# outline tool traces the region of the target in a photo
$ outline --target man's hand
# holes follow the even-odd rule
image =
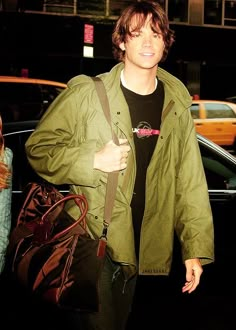
[[[127,143],[127,139],[119,139],[119,141],[120,145],[118,146],[111,140],[99,151],[95,154],[94,161],[94,169],[97,169],[107,173],[110,172],[122,170],[126,168],[127,164],[127,160],[130,149],[130,147]]]
[[[200,278],[203,271],[203,269],[199,259],[197,258],[193,259],[189,259],[185,261],[186,273],[186,280],[185,284],[182,288],[182,293],[186,292],[190,293],[194,291],[199,284],[200,282]]]

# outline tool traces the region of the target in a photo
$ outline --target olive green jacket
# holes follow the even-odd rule
[[[214,250],[213,223],[206,182],[193,121],[190,114],[191,97],[182,82],[159,67],[156,75],[164,83],[165,95],[160,135],[147,171],[146,184],[146,203],[141,232],[139,274],[155,275],[160,274],[165,275],[170,272],[173,250],[173,237],[175,230],[181,243],[183,260],[199,257],[203,265],[214,261]],[[50,107],[26,143],[26,151],[30,163],[37,173],[45,179],[55,184],[69,184],[73,193],[81,193],[86,196],[89,206],[87,221],[90,233],[95,237],[100,236],[102,228],[107,177],[106,173],[93,169],[94,156],[95,152],[102,148],[111,138],[111,132],[98,99],[93,80],[88,76],[80,75],[68,81],[68,88],[60,94]],[[108,251],[113,260],[131,266],[135,270],[136,263],[131,210],[130,205],[132,197],[136,172],[135,149],[130,116],[128,107],[120,87],[120,75],[124,64],[120,63],[109,72],[100,75],[105,85],[110,104],[113,127],[119,138],[127,138],[131,147],[129,155],[127,169],[119,173],[118,186],[111,224],[108,229]],[[78,214],[77,208],[71,202],[67,207],[70,214],[76,218]]]

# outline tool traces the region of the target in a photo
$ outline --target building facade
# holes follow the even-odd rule
[[[108,69],[115,63],[112,57],[111,35],[115,21],[123,9],[133,1],[97,0],[88,1],[70,0],[0,0],[0,31],[3,48],[0,57],[0,70],[19,70],[19,66],[31,66],[33,73],[65,81],[75,74],[83,73],[93,75]],[[176,34],[176,40],[163,66],[178,76],[187,86],[191,94],[197,94],[204,98],[225,98],[236,93],[236,88],[234,76],[236,75],[236,52],[234,44],[236,36],[236,0],[160,0],[159,2],[168,14],[170,25]]]

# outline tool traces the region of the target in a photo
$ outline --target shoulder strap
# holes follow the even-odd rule
[[[119,172],[118,171],[114,172],[108,173],[108,178],[106,192],[105,206],[104,215],[104,224],[105,230],[104,235],[106,235],[106,231],[109,224],[111,220],[112,214],[112,209],[113,209],[116,192],[118,181],[118,176]],[[109,103],[104,85],[102,81],[99,77],[91,77],[94,81],[98,96],[104,112],[104,114],[111,128],[111,130],[112,138],[115,144],[119,145],[119,141],[117,136],[113,130],[112,127],[110,111]]]
[[[114,143],[118,145],[119,145],[119,141],[117,137],[112,128],[111,119],[110,109],[106,91],[102,80],[98,77],[92,77],[92,78],[94,81],[98,96],[104,112],[104,114],[111,128],[112,138]]]

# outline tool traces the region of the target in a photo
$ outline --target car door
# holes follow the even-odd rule
[[[191,107],[191,113],[194,120],[196,131],[201,134],[205,136],[211,140],[219,145],[224,146],[233,146],[235,140],[236,134],[236,114],[233,110],[227,103],[221,102],[194,101]]]
[[[195,126],[197,133],[201,134],[208,138],[212,140],[213,136],[211,129],[212,129],[211,124],[211,122],[207,121],[206,116],[204,105],[202,102],[194,101],[192,104],[190,109],[192,117],[194,120]]]
[[[205,267],[203,279],[201,286],[202,290],[205,294],[235,294],[235,288],[231,287],[230,290],[226,284],[229,279],[229,274],[227,270],[236,256],[236,238],[235,240],[236,226],[235,216],[236,212],[236,158],[221,148],[216,148],[215,146],[200,140],[200,149],[207,182],[214,223],[215,247],[215,262]]]

